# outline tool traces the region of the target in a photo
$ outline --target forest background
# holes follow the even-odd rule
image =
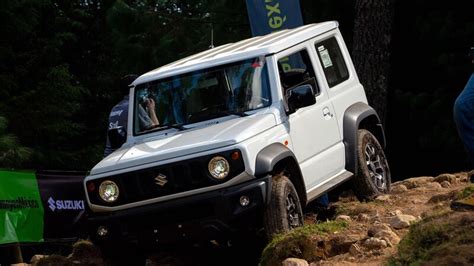
[[[119,78],[128,73],[140,74],[186,56],[208,49],[211,43],[211,28],[214,30],[214,46],[251,37],[245,1],[217,0],[62,0],[20,0],[16,1],[3,1],[0,10],[0,111],[0,168],[48,170],[89,170],[103,157],[108,115],[112,107],[122,99],[118,86]],[[452,172],[468,169],[467,159],[453,122],[452,113],[454,101],[465,85],[472,71],[467,55],[469,47],[474,46],[474,1],[431,1],[427,0],[397,1],[388,0],[390,19],[387,48],[386,107],[384,118],[387,142],[387,155],[392,169],[392,178],[396,180],[418,175],[434,175],[441,172]],[[300,0],[305,24],[330,20],[337,20],[349,50],[354,54],[358,42],[370,28],[354,23],[360,14],[360,0]],[[371,92],[368,99],[370,103],[375,92]],[[378,69],[380,65],[372,64],[371,68]],[[367,5],[378,1],[365,1]],[[374,29],[379,26],[371,22]]]

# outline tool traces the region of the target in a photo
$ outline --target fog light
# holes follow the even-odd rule
[[[108,233],[108,229],[106,227],[102,226],[100,226],[99,228],[98,226],[97,234],[102,237],[106,236]]]
[[[240,200],[240,205],[243,207],[245,207],[249,205],[250,203],[250,198],[247,196],[241,196],[239,202]]]

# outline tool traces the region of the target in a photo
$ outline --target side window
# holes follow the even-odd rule
[[[335,37],[333,37],[315,44],[316,48],[320,62],[325,74],[329,87],[333,87],[349,78],[349,73],[342,54],[337,41]]]
[[[302,50],[297,52],[286,57],[282,58],[278,60],[278,64],[280,80],[283,90],[283,95],[285,95],[286,91],[290,88],[298,86],[305,84],[310,84],[313,88],[317,96],[319,93],[319,89],[316,82],[315,73],[310,59],[307,50]]]

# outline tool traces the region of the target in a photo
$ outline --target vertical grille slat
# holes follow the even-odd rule
[[[189,165],[191,173],[194,173],[194,175],[192,174],[190,176],[191,181],[190,183],[194,185],[199,185],[203,180],[207,178],[205,175],[203,178],[202,171],[203,173],[201,165],[199,162],[191,162]]]

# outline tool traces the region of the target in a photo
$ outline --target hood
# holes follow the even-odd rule
[[[273,113],[267,113],[229,119],[223,121],[219,119],[213,123],[209,121],[202,126],[198,126],[188,129],[180,131],[166,130],[166,133],[159,131],[148,138],[143,139],[131,146],[126,145],[105,158],[92,169],[90,174],[95,175],[118,170],[170,159],[219,148],[236,144],[241,142],[270,128],[276,125],[276,121]]]

